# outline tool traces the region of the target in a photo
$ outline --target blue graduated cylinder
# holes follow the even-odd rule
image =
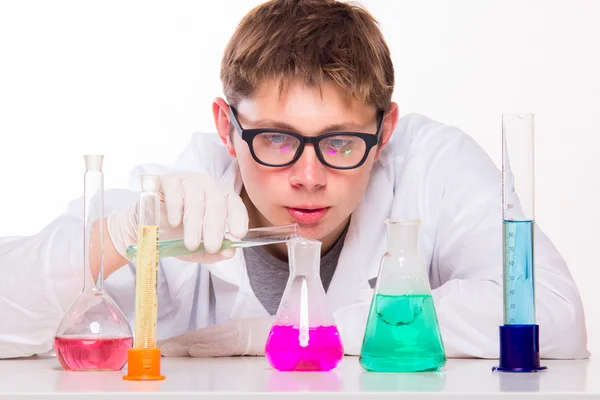
[[[533,242],[533,233],[534,221],[512,221],[504,220],[503,225],[503,233],[504,255],[503,259],[504,277],[504,326],[500,326],[500,365],[493,369],[510,372],[536,372],[547,368],[540,365],[539,348],[539,328],[535,321],[535,288]]]

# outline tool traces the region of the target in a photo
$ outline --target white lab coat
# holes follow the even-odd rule
[[[385,218],[420,218],[419,249],[426,262],[446,351],[449,357],[498,357],[498,327],[503,323],[502,276],[501,175],[486,153],[469,137],[456,128],[438,123],[419,115],[409,115],[400,119],[392,139],[373,168],[371,178],[362,200],[353,214],[336,270],[328,290],[327,297],[348,354],[359,353],[372,293],[368,281],[377,275],[380,260],[386,248]],[[61,215],[35,236],[0,238],[0,358],[26,356],[51,350],[55,331],[66,310],[82,288],[82,202],[79,198]],[[170,258],[161,259],[159,274],[158,339],[165,338],[234,318],[267,316],[267,312],[253,293],[247,276],[242,251],[231,259],[214,265],[201,265]],[[536,315],[540,328],[541,356],[548,358],[588,358],[584,313],[578,292],[564,261],[546,235],[536,226]],[[215,134],[194,134],[191,142],[172,166],[146,165],[133,170],[132,190],[107,190],[105,194],[106,213],[136,202],[139,173],[173,170],[205,171],[240,191],[242,184],[236,160],[230,157]],[[130,263],[107,278],[105,286],[128,318],[133,323],[135,266]],[[215,287],[211,291],[209,276]]]

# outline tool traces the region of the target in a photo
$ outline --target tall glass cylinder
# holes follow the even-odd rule
[[[159,245],[160,197],[158,193],[159,175],[141,175],[141,182],[142,191],[139,196],[138,205],[138,232],[136,266],[135,322],[134,337],[134,347],[128,351],[128,373],[122,379],[131,380],[162,380],[166,378],[160,374],[160,350],[156,346],[157,314],[157,290],[159,255]]]
[[[142,191],[139,197],[138,256],[136,260],[136,312],[134,338],[134,348],[152,348],[156,346],[156,332],[157,310],[156,297],[158,261],[158,242],[160,199],[158,192],[158,176],[152,175],[142,175]]]
[[[502,186],[503,250],[503,287],[504,325],[500,326],[499,339],[500,349],[499,366],[493,368],[501,371],[518,372],[534,372],[545,368],[540,365],[539,340],[539,327],[535,322],[534,238],[533,234],[535,222],[534,151],[534,114],[503,114],[502,119],[502,141],[503,147]]]
[[[530,324],[535,324],[535,316],[533,256],[533,233],[535,200],[534,195],[534,114],[503,114],[503,175],[503,222],[504,303],[504,323],[517,325]]]

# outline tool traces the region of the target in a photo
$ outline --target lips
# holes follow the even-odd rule
[[[326,214],[330,207],[312,206],[308,206],[304,207],[285,207],[289,214],[296,223],[303,224],[313,224],[319,222]]]

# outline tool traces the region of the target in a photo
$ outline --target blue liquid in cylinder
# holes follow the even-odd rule
[[[533,221],[508,221],[503,222],[504,266],[504,322],[508,325],[528,325],[535,324],[534,284],[533,265]]]

